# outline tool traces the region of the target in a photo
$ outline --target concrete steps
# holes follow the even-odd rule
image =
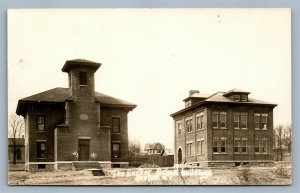
[[[94,161],[79,161],[77,162],[73,162],[75,169],[76,170],[92,169],[102,169],[102,168],[98,162]]]

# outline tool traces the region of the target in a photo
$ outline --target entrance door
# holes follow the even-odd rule
[[[178,150],[178,164],[181,164],[182,162],[182,151],[180,147]]]
[[[89,144],[90,140],[88,139],[79,139],[78,142],[79,145],[78,146],[79,161],[88,161],[89,159]]]

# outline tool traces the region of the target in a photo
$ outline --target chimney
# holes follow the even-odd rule
[[[190,98],[193,94],[197,93],[200,93],[200,91],[198,90],[190,90],[189,92],[189,96]]]

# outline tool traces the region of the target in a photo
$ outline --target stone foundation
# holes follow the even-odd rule
[[[48,172],[55,171],[55,164],[53,163],[45,163],[39,162],[41,163],[30,163],[25,165],[25,167],[26,171],[33,172],[45,171]]]

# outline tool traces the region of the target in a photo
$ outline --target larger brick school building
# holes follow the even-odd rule
[[[238,89],[234,89],[227,92],[218,92],[212,95],[201,94],[198,90],[191,90],[188,97],[184,100],[185,104],[185,108],[170,115],[174,118],[175,142],[175,163],[180,164],[184,163],[195,165],[237,165],[249,163],[261,163],[272,162],[273,136],[273,109],[277,105],[248,97],[249,92]]]
[[[79,59],[66,61],[61,71],[68,73],[69,81],[69,88],[55,88],[19,100],[16,111],[17,115],[22,115],[25,119],[25,168],[29,171],[35,171],[44,170],[48,171],[57,170],[70,170],[83,165],[93,167],[97,166],[108,167],[123,167],[128,165],[128,139],[127,116],[128,112],[134,109],[136,105],[132,103],[96,92],[94,88],[95,87],[94,74],[101,65],[100,63]]]

